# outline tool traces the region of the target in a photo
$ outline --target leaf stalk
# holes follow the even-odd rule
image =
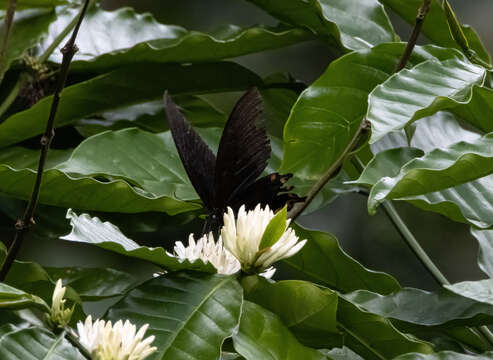
[[[15,12],[17,5],[17,0],[9,0],[5,18],[5,25],[3,37],[0,47],[0,83],[3,78],[5,71],[6,58],[5,60],[10,34],[12,30],[13,23]]]

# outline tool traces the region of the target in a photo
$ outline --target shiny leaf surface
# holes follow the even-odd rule
[[[150,324],[146,334],[157,336],[153,343],[159,349],[148,359],[155,360],[170,360],[215,359],[219,357],[223,341],[232,335],[239,322],[242,304],[242,289],[234,277],[202,274],[198,273],[175,273],[164,275],[148,281],[131,291],[119,302],[108,311],[107,318],[114,321],[121,319],[129,319],[133,323],[139,326]]]

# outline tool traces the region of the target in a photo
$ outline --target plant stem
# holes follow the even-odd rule
[[[396,72],[402,70],[406,65],[413,51],[418,39],[426,17],[430,9],[431,4],[432,0],[424,0],[422,6],[418,10],[417,14],[414,28],[412,33],[408,42],[405,50],[395,71]]]
[[[72,329],[66,327],[65,332],[65,338],[75,347],[79,350],[79,351],[86,359],[91,360],[92,358],[91,354],[88,351],[79,341],[78,339],[73,333]]]
[[[60,95],[64,87],[68,74],[70,63],[77,49],[75,42],[80,26],[87,10],[89,0],[85,0],[84,4],[74,29],[72,35],[66,44],[61,50],[63,57],[58,80],[53,99],[48,120],[46,126],[45,131],[40,140],[41,146],[41,151],[39,159],[35,182],[33,187],[32,194],[22,218],[18,219],[15,225],[16,231],[13,241],[9,249],[6,257],[0,270],[0,281],[4,281],[13,263],[22,244],[25,234],[34,222],[33,216],[38,200],[45,163],[51,142],[54,136],[55,122],[56,115],[60,99]]]
[[[359,127],[353,136],[353,137],[339,157],[336,160],[316,183],[312,187],[307,194],[304,202],[295,204],[288,214],[288,217],[294,221],[308,206],[315,197],[339,169],[346,157],[353,149],[357,144],[360,137],[363,131],[367,129],[368,124],[366,120],[367,119],[363,119]]]
[[[390,201],[384,201],[382,205],[385,210],[385,212],[406,243],[420,261],[438,283],[442,285],[446,285],[451,284],[446,278],[440,271],[420,245],[400,216],[393,205]]]
[[[3,74],[5,73],[5,65],[6,61],[5,57],[8,45],[8,43],[13,24],[14,16],[17,5],[17,0],[9,0],[7,10],[5,17],[5,27],[2,41],[0,47],[0,83],[3,78]]]

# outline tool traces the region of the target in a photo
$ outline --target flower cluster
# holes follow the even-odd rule
[[[293,230],[289,227],[290,219],[285,220],[278,226],[281,226],[281,234],[273,245],[260,249],[261,242],[268,226],[276,215],[266,206],[264,210],[258,204],[255,209],[247,212],[244,206],[240,207],[237,218],[230,207],[224,217],[224,225],[221,231],[221,235],[226,248],[240,261],[243,270],[247,272],[257,271],[256,272],[265,270],[275,262],[294,255],[305,245],[306,240],[300,241]]]
[[[90,314],[86,319],[84,323],[80,322],[77,325],[77,330],[80,343],[88,350],[94,360],[143,360],[158,349],[150,346],[154,340],[154,336],[150,336],[144,339],[145,332],[147,331],[148,325],[144,325],[137,331],[136,326],[130,323],[128,320],[124,323],[120,320],[113,325],[110,321],[97,320],[93,322]]]
[[[49,321],[53,326],[58,327],[63,327],[67,325],[70,321],[74,308],[65,309],[65,304],[66,300],[64,299],[66,288],[62,286],[62,281],[63,280],[59,279],[56,284],[52,297],[52,301],[51,310],[49,317]]]
[[[286,219],[280,223],[280,237],[272,244],[262,249],[260,247],[265,232],[275,215],[267,206],[263,209],[258,205],[253,211],[246,211],[244,206],[240,207],[237,218],[230,207],[224,217],[224,225],[217,243],[215,242],[212,232],[195,241],[192,233],[189,238],[189,243],[186,248],[182,242],[176,242],[173,255],[181,261],[187,260],[193,262],[199,259],[206,263],[210,262],[216,269],[218,273],[229,275],[236,273],[241,269],[248,273],[256,272],[267,278],[271,277],[276,270],[271,266],[274,262],[291,256],[298,252],[305,244],[306,240],[300,241],[293,230],[289,226],[290,220]]]
[[[174,248],[174,254],[180,262],[186,260],[193,262],[199,259],[206,263],[210,262],[217,270],[219,274],[231,275],[239,271],[241,266],[238,260],[227,250],[223,246],[221,237],[216,244],[213,234],[209,233],[195,242],[193,234],[190,234],[188,247],[185,247],[181,241],[176,242]]]

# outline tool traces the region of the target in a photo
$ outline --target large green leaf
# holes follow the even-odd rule
[[[167,196],[157,195],[144,191],[138,187],[134,187],[121,179],[101,179],[74,173],[68,174],[53,167],[70,156],[70,151],[57,151],[51,150],[43,178],[39,201],[44,204],[66,207],[76,207],[82,210],[113,211],[127,213],[132,213],[150,211],[159,211],[174,214],[199,208],[197,204],[183,202]],[[35,179],[35,170],[39,157],[39,151],[16,147],[2,150],[0,157],[0,191],[6,195],[23,199],[29,199]],[[102,159],[98,154],[97,159]]]
[[[355,260],[346,254],[340,247],[335,237],[331,234],[305,229],[293,223],[296,233],[299,238],[308,240],[302,250],[294,256],[284,260],[282,264],[288,265],[291,269],[286,269],[290,277],[299,279],[308,280],[342,292],[348,292],[360,289],[366,289],[380,293],[387,294],[399,289],[399,284],[392,276],[382,273],[369,270],[365,268]]]
[[[16,12],[13,25],[4,57],[0,61],[1,67],[0,78],[2,78],[4,73],[10,66],[13,61],[19,59],[24,55],[25,51],[36,45],[38,41],[48,29],[49,24],[56,19],[53,11],[43,9],[30,9]],[[2,37],[5,30],[5,21],[0,21],[0,33],[2,33]]]
[[[84,301],[96,301],[101,299],[113,297],[122,295],[136,284],[137,279],[128,273],[109,268],[88,268],[74,267],[54,268],[50,267],[45,269],[53,280],[62,279],[64,285],[73,288]]]
[[[338,297],[336,293],[327,289],[322,289],[308,282],[295,280],[289,280],[271,283],[262,278],[252,276],[242,280],[246,299],[255,303],[276,314],[290,330],[304,345],[316,348],[329,348],[342,342],[336,321],[336,316]]]
[[[275,28],[253,27],[244,29],[234,25],[227,25],[210,34],[187,30],[181,27],[160,24],[149,14],[137,14],[132,8],[123,8],[113,11],[106,11],[94,6],[86,15],[77,40],[79,51],[75,56],[71,67],[71,71],[103,72],[120,67],[136,64],[182,62],[195,62],[212,61],[231,58],[255,52],[286,46],[315,38],[310,32],[301,29],[282,27]],[[75,14],[71,11],[62,15],[56,30],[64,23],[68,23]],[[62,58],[60,51],[55,50],[50,59],[57,62],[61,62]],[[57,35],[54,26],[51,38]],[[44,44],[48,45],[53,39],[47,39]]]
[[[299,343],[289,330],[278,317],[269,311],[251,302],[244,301],[242,311],[239,330],[233,335],[233,339],[235,350],[247,360],[269,359],[276,360],[296,360],[300,359],[313,360],[318,360],[327,359],[325,356],[313,349],[306,347]]]
[[[227,62],[190,65],[166,64],[167,65],[152,64],[126,67],[65,88],[62,97],[57,114],[57,127],[62,126],[97,113],[106,111],[127,105],[159,99],[167,88],[171,94],[183,94],[234,91],[244,89],[262,82],[258,76],[246,69],[236,64]],[[43,131],[47,120],[52,100],[51,96],[43,99],[29,109],[13,115],[0,124],[0,148],[39,134]]]
[[[437,212],[446,216],[455,221],[468,223],[481,228],[490,228],[493,224],[493,192],[489,191],[493,186],[493,174],[488,176],[456,186],[437,191],[415,196],[403,197],[396,199],[406,201],[424,210]],[[403,166],[414,158],[422,155],[421,151],[417,149],[407,148],[397,148],[388,150],[380,153],[369,163],[360,181],[371,184],[374,181],[380,181],[385,182],[387,178],[392,178],[398,175],[402,166]],[[430,140],[428,146],[433,142]]]
[[[140,246],[132,240],[128,238],[114,225],[108,222],[102,222],[98,217],[90,217],[88,214],[76,215],[70,208],[66,215],[70,220],[72,227],[71,233],[62,237],[63,240],[93,244],[102,248],[124,255],[148,261],[172,271],[184,269],[192,269],[209,272],[216,272],[215,268],[210,264],[204,264],[200,259],[190,264],[189,260],[181,262],[176,258],[168,254],[164,248],[160,247],[152,247]]]
[[[89,118],[78,120],[75,124],[76,128],[83,136],[88,137],[107,130],[117,130],[130,127],[138,127],[144,130],[157,133],[169,130],[168,123],[164,109],[162,100],[157,100],[128,106],[105,112]],[[194,127],[223,127],[227,119],[226,114],[201,97],[185,95],[174,97],[175,102],[179,105],[183,113],[189,121]]]
[[[375,0],[360,1],[356,0],[311,0],[307,1],[299,0],[248,0],[256,5],[264,9],[276,17],[291,24],[308,29],[321,36],[330,37],[347,49],[356,50],[371,47],[380,43],[394,41],[398,38],[383,7]]]
[[[42,309],[40,310],[49,311],[49,307],[46,302],[37,296],[30,294],[18,289],[8,285],[4,283],[0,283],[0,308],[17,309],[21,309],[31,307],[36,307]]]
[[[434,150],[421,157],[412,159],[401,167],[397,175],[380,178],[372,188],[368,201],[368,206],[370,213],[374,213],[378,205],[386,199],[395,199],[425,194],[459,185],[488,175],[493,172],[493,134],[489,134],[473,143],[460,142],[445,148]],[[416,152],[405,148],[399,151],[391,150],[380,153],[369,165],[362,176],[368,176],[368,172],[377,172],[371,166],[385,166],[389,169],[397,169],[402,164],[403,158],[407,156],[409,152]]]
[[[5,333],[0,336],[0,358],[3,360],[83,360],[85,359],[76,348],[71,345],[64,337],[64,332],[56,336],[47,330],[40,327],[32,327],[30,328],[12,328],[12,331]]]
[[[27,292],[38,295],[46,301],[50,302],[57,279],[62,279],[64,286],[68,286],[67,296],[76,301],[95,301],[121,295],[129,289],[136,283],[136,279],[127,273],[108,268],[87,268],[75,267],[53,268],[44,268],[38,264],[33,262],[15,261],[5,281],[7,284]]]
[[[459,48],[459,47],[448,30],[447,19],[442,4],[442,0],[432,0],[430,10],[423,25],[422,32],[429,39],[436,44],[445,47],[452,47]],[[403,18],[403,19],[414,26],[415,20],[418,12],[418,8],[422,6],[423,0],[378,0],[383,4],[391,9]],[[461,27],[465,34],[471,48],[485,61],[490,62],[491,60],[489,55],[475,31],[469,25],[465,25]]]
[[[98,176],[111,180],[117,178],[127,179],[131,183],[140,187],[139,191],[157,196],[165,196],[183,200],[194,200],[198,197],[190,182],[179,157],[170,132],[159,134],[153,134],[133,128],[118,131],[101,133],[85,140],[74,150],[70,158],[65,162],[57,166],[57,169],[69,174],[77,174],[77,176]]]
[[[385,81],[393,72],[398,61],[404,50],[404,44],[400,43],[378,45],[371,49],[351,53],[331,63],[326,72],[306,90],[302,93],[292,110],[289,118],[284,129],[284,148],[285,154],[281,168],[282,172],[292,172],[303,178],[318,179],[342,153],[353,137],[361,122],[367,110],[367,104],[368,94],[379,84]],[[458,51],[427,46],[425,47],[416,47],[410,60],[410,64],[417,64],[429,59],[443,60],[460,56]]]
[[[373,359],[377,360],[392,358],[410,352],[423,353],[425,354],[433,352],[433,348],[428,344],[398,331],[389,320],[381,316],[368,312],[358,305],[346,300],[343,296],[339,300],[337,316],[338,326],[345,336],[345,345],[360,355],[365,359]]]
[[[493,352],[488,352],[483,354],[467,355],[466,354],[449,351],[444,351],[434,354],[426,354],[428,355],[420,354],[405,354],[395,358],[394,360],[489,360],[493,359]]]
[[[412,136],[410,142],[404,130],[390,133],[375,143],[371,144],[371,149],[374,154],[390,149],[409,146],[423,150],[425,152],[430,152],[438,148],[444,148],[461,141],[474,142],[481,138],[481,134],[462,121],[459,121],[456,116],[448,111],[440,111],[431,116],[419,120],[412,124]],[[422,156],[422,154],[415,156],[417,157]]]
[[[242,290],[235,277],[193,273],[176,273],[164,275],[148,281],[131,291],[118,303],[109,310],[107,318],[111,320],[128,319],[133,323],[139,326],[149,324],[148,333],[157,336],[153,343],[159,350],[148,359],[178,360],[207,359],[215,359],[219,357],[223,341],[232,335],[239,322],[242,304]]]
[[[432,60],[421,63],[411,69],[405,69],[395,74],[373,90],[369,97],[369,105],[366,119],[371,122],[372,132],[370,142],[374,142],[380,139],[387,133],[399,130],[416,120],[430,115],[440,110],[451,108],[460,103],[469,102],[473,92],[473,86],[477,85],[481,86],[485,80],[487,71],[483,67],[472,64],[465,58],[456,57],[442,62]]]
[[[491,323],[493,319],[493,307],[489,305],[461,296],[457,295],[446,289],[440,289],[435,292],[428,292],[423,290],[411,288],[404,288],[390,295],[380,295],[364,290],[356,291],[342,296],[352,303],[372,313],[388,318],[399,320],[407,323],[426,326],[431,326],[444,325],[448,328],[461,325],[472,326]]]

